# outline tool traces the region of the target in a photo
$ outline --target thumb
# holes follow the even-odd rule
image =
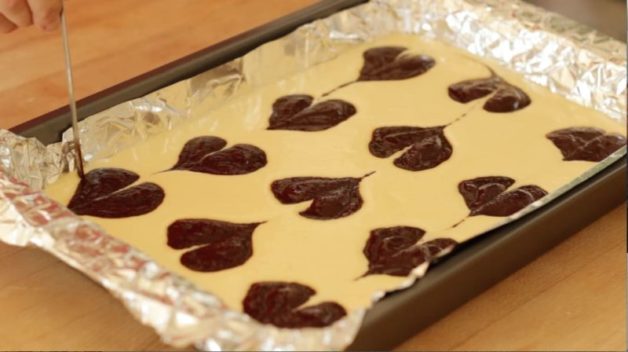
[[[59,27],[60,19],[60,14],[63,8],[62,0],[27,0],[30,7],[33,19],[33,23],[42,30],[51,31],[56,29]]]

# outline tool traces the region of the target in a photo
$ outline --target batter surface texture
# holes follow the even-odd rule
[[[107,232],[146,253],[165,267],[221,298],[231,309],[242,310],[246,296],[247,308],[258,320],[281,325],[320,326],[334,321],[349,311],[370,306],[376,292],[398,288],[413,266],[500,223],[505,215],[563,186],[595,165],[601,149],[610,144],[617,148],[624,144],[625,127],[597,112],[571,102],[504,69],[450,46],[408,35],[393,35],[351,49],[337,58],[276,83],[238,95],[211,111],[205,111],[175,130],[152,137],[109,158],[90,162],[87,169],[120,168],[133,173],[124,188],[147,184],[159,186],[166,196],[152,211],[127,217],[103,217],[87,212],[84,217],[102,226]],[[255,291],[269,294],[276,290],[301,297],[289,299],[308,308],[292,312],[277,311],[266,317],[253,306]],[[74,173],[65,175],[47,189],[48,196],[68,205],[80,181]],[[212,262],[203,258],[226,254],[233,248],[235,254],[229,263]],[[387,48],[385,61],[373,57],[375,48]],[[587,142],[598,138],[595,152],[585,152]],[[578,135],[572,128],[588,128]],[[224,230],[238,231],[233,238]]]

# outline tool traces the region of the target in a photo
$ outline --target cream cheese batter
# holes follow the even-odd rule
[[[362,251],[372,229],[385,227],[412,226],[426,230],[425,239],[448,237],[462,243],[503,221],[501,217],[473,216],[451,229],[470,212],[458,191],[460,181],[483,176],[507,176],[517,181],[512,188],[532,183],[551,193],[594,166],[594,161],[564,161],[561,153],[545,135],[551,131],[574,126],[594,127],[625,135],[625,127],[591,109],[580,106],[496,65],[444,44],[409,35],[397,34],[353,48],[335,59],[273,84],[237,95],[211,111],[194,111],[195,117],[175,130],[152,137],[109,158],[90,162],[86,171],[106,167],[120,167],[141,175],[137,182],[152,182],[165,189],[165,199],[157,209],[145,215],[118,219],[84,217],[104,228],[108,233],[143,251],[166,268],[190,280],[201,288],[215,294],[234,310],[242,310],[242,302],[251,284],[261,281],[293,281],[315,288],[316,294],[307,304],[335,300],[348,311],[371,306],[374,293],[398,288],[406,278],[382,275],[362,276],[369,265]],[[228,270],[206,273],[191,271],[179,263],[182,251],[167,247],[166,229],[174,221],[186,218],[202,218],[241,223],[263,222],[253,233],[253,255],[245,264]],[[293,177],[361,177],[371,172],[375,172],[361,181],[360,190],[364,203],[358,211],[348,216],[332,220],[314,220],[299,215],[311,202],[283,205],[273,195],[270,186],[273,181]],[[370,154],[368,147],[374,129],[387,126],[407,126],[428,127],[446,125],[465,114],[463,118],[445,129],[445,135],[454,148],[451,158],[435,168],[414,172],[395,167],[392,158],[377,158]],[[241,143],[252,144],[264,150],[268,159],[268,165],[252,173],[233,176],[211,175],[186,171],[160,172],[174,165],[183,146],[190,139],[199,136],[219,136],[231,145]],[[340,98],[354,105],[358,113],[334,127],[318,132],[267,130],[273,102],[280,97],[292,94],[307,94],[317,98],[315,102]],[[324,93],[357,78],[363,63],[362,53],[368,48],[394,45],[407,47],[412,52],[431,56],[437,63],[425,74],[405,80],[357,82],[340,89],[323,98]],[[465,80],[487,77],[491,74],[485,65],[489,65],[497,74],[526,92],[532,103],[525,108],[511,113],[492,113],[481,109],[486,98],[463,104],[452,100],[447,93],[448,85]],[[48,196],[67,205],[80,180],[73,172],[65,175],[45,190]]]

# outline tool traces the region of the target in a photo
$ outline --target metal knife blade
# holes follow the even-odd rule
[[[81,179],[84,177],[84,170],[83,159],[80,140],[80,132],[78,126],[77,110],[74,90],[74,86],[72,66],[72,62],[70,52],[67,27],[65,14],[65,10],[62,10],[61,15],[61,28],[64,51],[65,59],[65,66],[69,103],[71,113],[72,123],[74,142],[76,167],[78,174]]]

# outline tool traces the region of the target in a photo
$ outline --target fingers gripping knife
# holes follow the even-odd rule
[[[70,53],[66,21],[64,9],[61,13],[61,28],[65,59],[65,65],[69,102],[71,113],[74,142],[75,154],[75,161],[78,174],[81,179],[84,177],[83,158],[81,148],[79,133],[77,112],[73,80],[72,63]]]

